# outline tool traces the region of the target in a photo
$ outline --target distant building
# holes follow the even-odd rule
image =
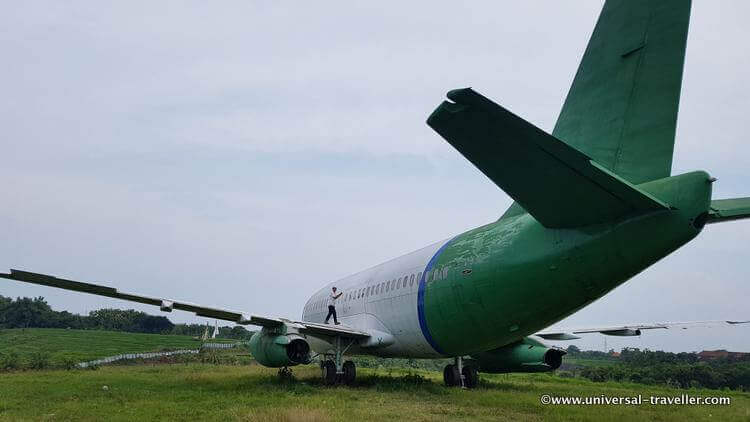
[[[705,350],[698,353],[699,358],[702,360],[727,359],[742,360],[746,359],[750,359],[750,353],[740,352],[732,352],[722,349],[718,350],[710,351]]]

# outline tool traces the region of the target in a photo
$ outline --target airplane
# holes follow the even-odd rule
[[[591,303],[698,236],[706,225],[750,217],[750,198],[712,199],[713,178],[705,170],[670,175],[690,11],[690,0],[606,0],[556,124],[550,135],[470,88],[453,89],[429,117],[426,123],[515,201],[500,219],[322,286],[303,306],[301,319],[272,317],[123,292],[111,287],[18,270],[0,275],[4,278],[159,306],[162,311],[179,310],[259,328],[248,345],[256,361],[288,377],[290,368],[319,357],[324,384],[354,383],[357,369],[347,355],[422,358],[454,358],[443,371],[446,386],[476,387],[479,373],[552,371],[560,366],[565,350],[546,345],[542,340],[567,340],[589,332],[623,336],[639,336],[642,330],[717,324],[747,324],[739,320],[643,324],[562,331],[547,328]],[[327,302],[333,285],[343,294],[336,302],[341,324],[326,324]]]

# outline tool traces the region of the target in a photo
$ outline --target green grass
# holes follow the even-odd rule
[[[750,394],[704,390],[680,390],[631,384],[595,383],[579,379],[565,379],[547,374],[483,375],[480,387],[474,391],[442,387],[439,373],[423,371],[409,372],[405,370],[359,370],[357,387],[324,387],[319,380],[319,370],[313,365],[295,368],[296,382],[282,382],[277,379],[275,370],[254,365],[246,366],[191,364],[111,366],[98,370],[18,372],[3,374],[0,384],[0,420],[188,420],[365,421],[376,420],[417,421],[450,420],[568,421],[651,420],[666,421],[707,420],[718,421],[750,419]],[[637,394],[678,395],[683,392],[707,396],[729,395],[734,400],[730,406],[546,406],[539,403],[541,394],[588,396],[625,396]]]
[[[399,422],[443,420],[545,420],[570,421],[647,420],[670,421],[697,420],[750,420],[750,393],[709,390],[682,390],[626,383],[595,383],[579,378],[565,378],[551,374],[481,375],[480,387],[474,391],[443,387],[441,372],[414,369],[358,368],[358,381],[355,387],[326,387],[321,384],[319,370],[313,365],[295,368],[295,382],[279,382],[275,370],[255,365],[214,365],[194,362],[214,355],[185,357],[186,364],[132,364],[128,366],[105,366],[98,370],[59,370],[0,372],[0,420],[205,420],[348,421],[395,420]],[[14,351],[23,357],[38,351],[50,354],[52,360],[74,357],[82,361],[116,354],[155,351],[165,348],[196,348],[200,343],[188,336],[169,336],[112,332],[44,329],[0,330],[0,353]],[[731,396],[731,406],[554,406],[540,404],[540,395],[587,396],[679,395],[685,393],[704,396]],[[240,357],[215,362],[247,362],[249,358]],[[238,352],[227,351],[214,353],[221,356]]]
[[[47,354],[52,364],[60,363],[67,359],[77,362],[87,361],[109,356],[126,353],[152,352],[167,348],[172,349],[195,349],[200,347],[200,342],[189,336],[148,334],[87,330],[78,330],[32,328],[28,329],[10,329],[0,330],[0,353],[16,352],[23,360],[35,352],[41,352]]]

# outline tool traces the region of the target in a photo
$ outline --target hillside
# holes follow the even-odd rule
[[[41,328],[28,328],[26,329],[8,329],[0,330],[0,354],[17,353],[22,360],[28,358],[32,353],[39,352],[46,354],[53,365],[68,360],[79,362],[125,353],[153,352],[165,349],[194,349],[200,347],[200,342],[189,336],[132,333],[108,331]]]

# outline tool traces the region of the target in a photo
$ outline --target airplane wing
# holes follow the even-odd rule
[[[545,330],[533,335],[549,340],[572,340],[582,338],[576,334],[598,333],[606,335],[617,336],[640,336],[642,330],[659,329],[685,329],[697,327],[706,327],[726,325],[737,325],[750,323],[750,320],[716,320],[712,321],[672,322],[661,323],[639,324],[593,328],[587,328],[555,331],[553,330]]]
[[[0,273],[0,278],[2,278],[81,292],[157,306],[164,312],[170,312],[174,309],[192,312],[198,316],[214,318],[232,322],[243,325],[253,325],[272,328],[287,325],[293,326],[303,333],[318,336],[354,338],[365,338],[370,337],[368,333],[343,325],[330,325],[301,321],[293,321],[288,319],[255,315],[239,311],[211,307],[170,299],[155,298],[131,293],[121,292],[114,288],[102,285],[64,279],[49,275],[11,269],[9,273]]]

